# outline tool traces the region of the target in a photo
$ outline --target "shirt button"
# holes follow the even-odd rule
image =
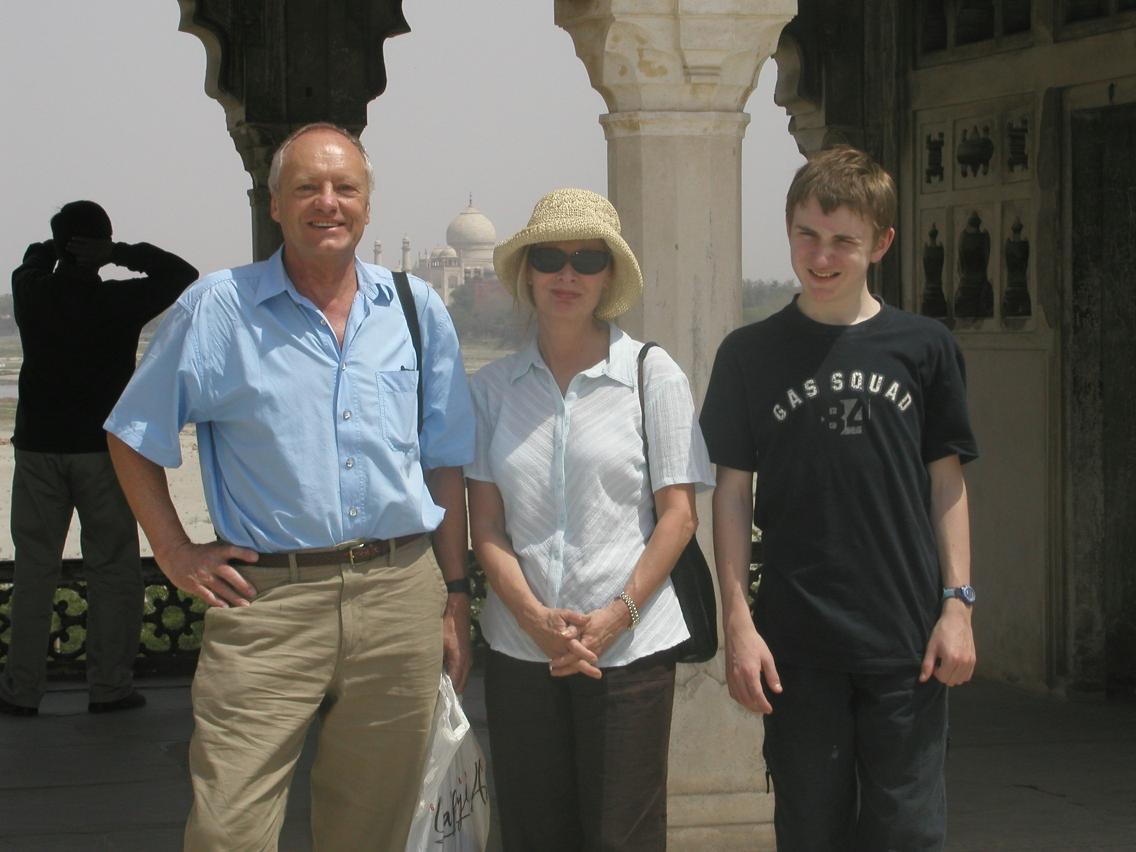
[[[326,319],[321,318],[320,322],[322,326],[328,326],[328,323]]]
[[[345,371],[347,369],[347,365],[345,362],[340,364],[340,369]]]
[[[351,507],[348,512],[349,516],[353,518],[358,515],[358,509],[355,507]]]
[[[354,458],[347,458],[345,464],[345,468],[349,469],[353,468],[354,464]]]
[[[342,415],[343,419],[346,420],[350,420],[352,415],[350,410],[345,410]]]

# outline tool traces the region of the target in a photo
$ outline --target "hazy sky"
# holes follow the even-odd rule
[[[251,260],[247,190],[252,185],[226,129],[223,108],[204,93],[205,51],[199,39],[177,30],[180,13],[177,0],[42,0],[5,3],[0,14],[0,111],[3,120],[0,149],[11,201],[0,232],[1,290],[10,290],[10,275],[29,242],[48,238],[50,217],[65,201],[90,197],[106,206],[119,240],[151,242],[180,254],[204,272]],[[387,92],[370,105],[364,141],[377,168],[372,220],[359,253],[369,261],[371,242],[382,239],[386,264],[396,263],[403,233],[410,236],[413,254],[444,242],[446,225],[467,205],[468,196],[495,223],[500,240],[525,224],[536,198],[556,186],[579,186],[606,192],[606,144],[597,118],[607,107],[591,87],[568,34],[554,25],[552,0],[404,0],[404,10],[413,32],[386,41]],[[787,115],[771,101],[776,65],[769,60],[747,108],[752,118],[743,146],[743,275],[750,278],[791,278],[781,213],[785,189],[801,158],[786,129]]]

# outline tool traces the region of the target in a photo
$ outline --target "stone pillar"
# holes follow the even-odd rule
[[[717,345],[727,332],[741,324],[741,235],[740,220],[741,142],[750,116],[738,111],[652,111],[615,112],[600,117],[608,142],[608,179],[610,195],[620,214],[625,237],[642,262],[645,282],[643,301],[620,321],[622,326],[637,339],[657,339],[685,369],[699,400],[705,391]]]
[[[292,130],[288,124],[258,125],[241,122],[230,126],[229,130],[246,170],[252,178],[253,186],[248,192],[250,206],[253,259],[260,260],[268,257],[282,244],[282,236],[279,226],[270,216],[270,193],[268,185],[268,177],[272,155]]]
[[[603,96],[610,112],[600,118],[608,143],[609,194],[621,217],[625,235],[642,263],[645,280],[644,302],[620,322],[635,338],[659,340],[687,372],[700,403],[717,347],[724,335],[741,324],[740,151],[748,116],[742,111],[764,61],[774,53],[781,29],[796,14],[796,0],[555,0],[555,22],[569,32],[594,88]],[[671,850],[773,850],[772,799],[766,792],[760,722],[728,698],[721,652],[716,660],[702,666],[680,666],[672,731],[669,800]],[[711,551],[709,500],[700,499],[700,539],[707,554]]]

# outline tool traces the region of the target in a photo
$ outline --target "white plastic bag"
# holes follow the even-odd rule
[[[489,800],[485,760],[448,675],[442,673],[432,727],[431,741],[417,807],[408,838],[406,852],[484,852],[489,832]]]

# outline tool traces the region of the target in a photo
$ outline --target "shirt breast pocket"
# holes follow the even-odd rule
[[[402,451],[416,449],[418,445],[417,422],[417,388],[419,372],[415,370],[377,371],[378,395],[383,436],[394,449]]]

